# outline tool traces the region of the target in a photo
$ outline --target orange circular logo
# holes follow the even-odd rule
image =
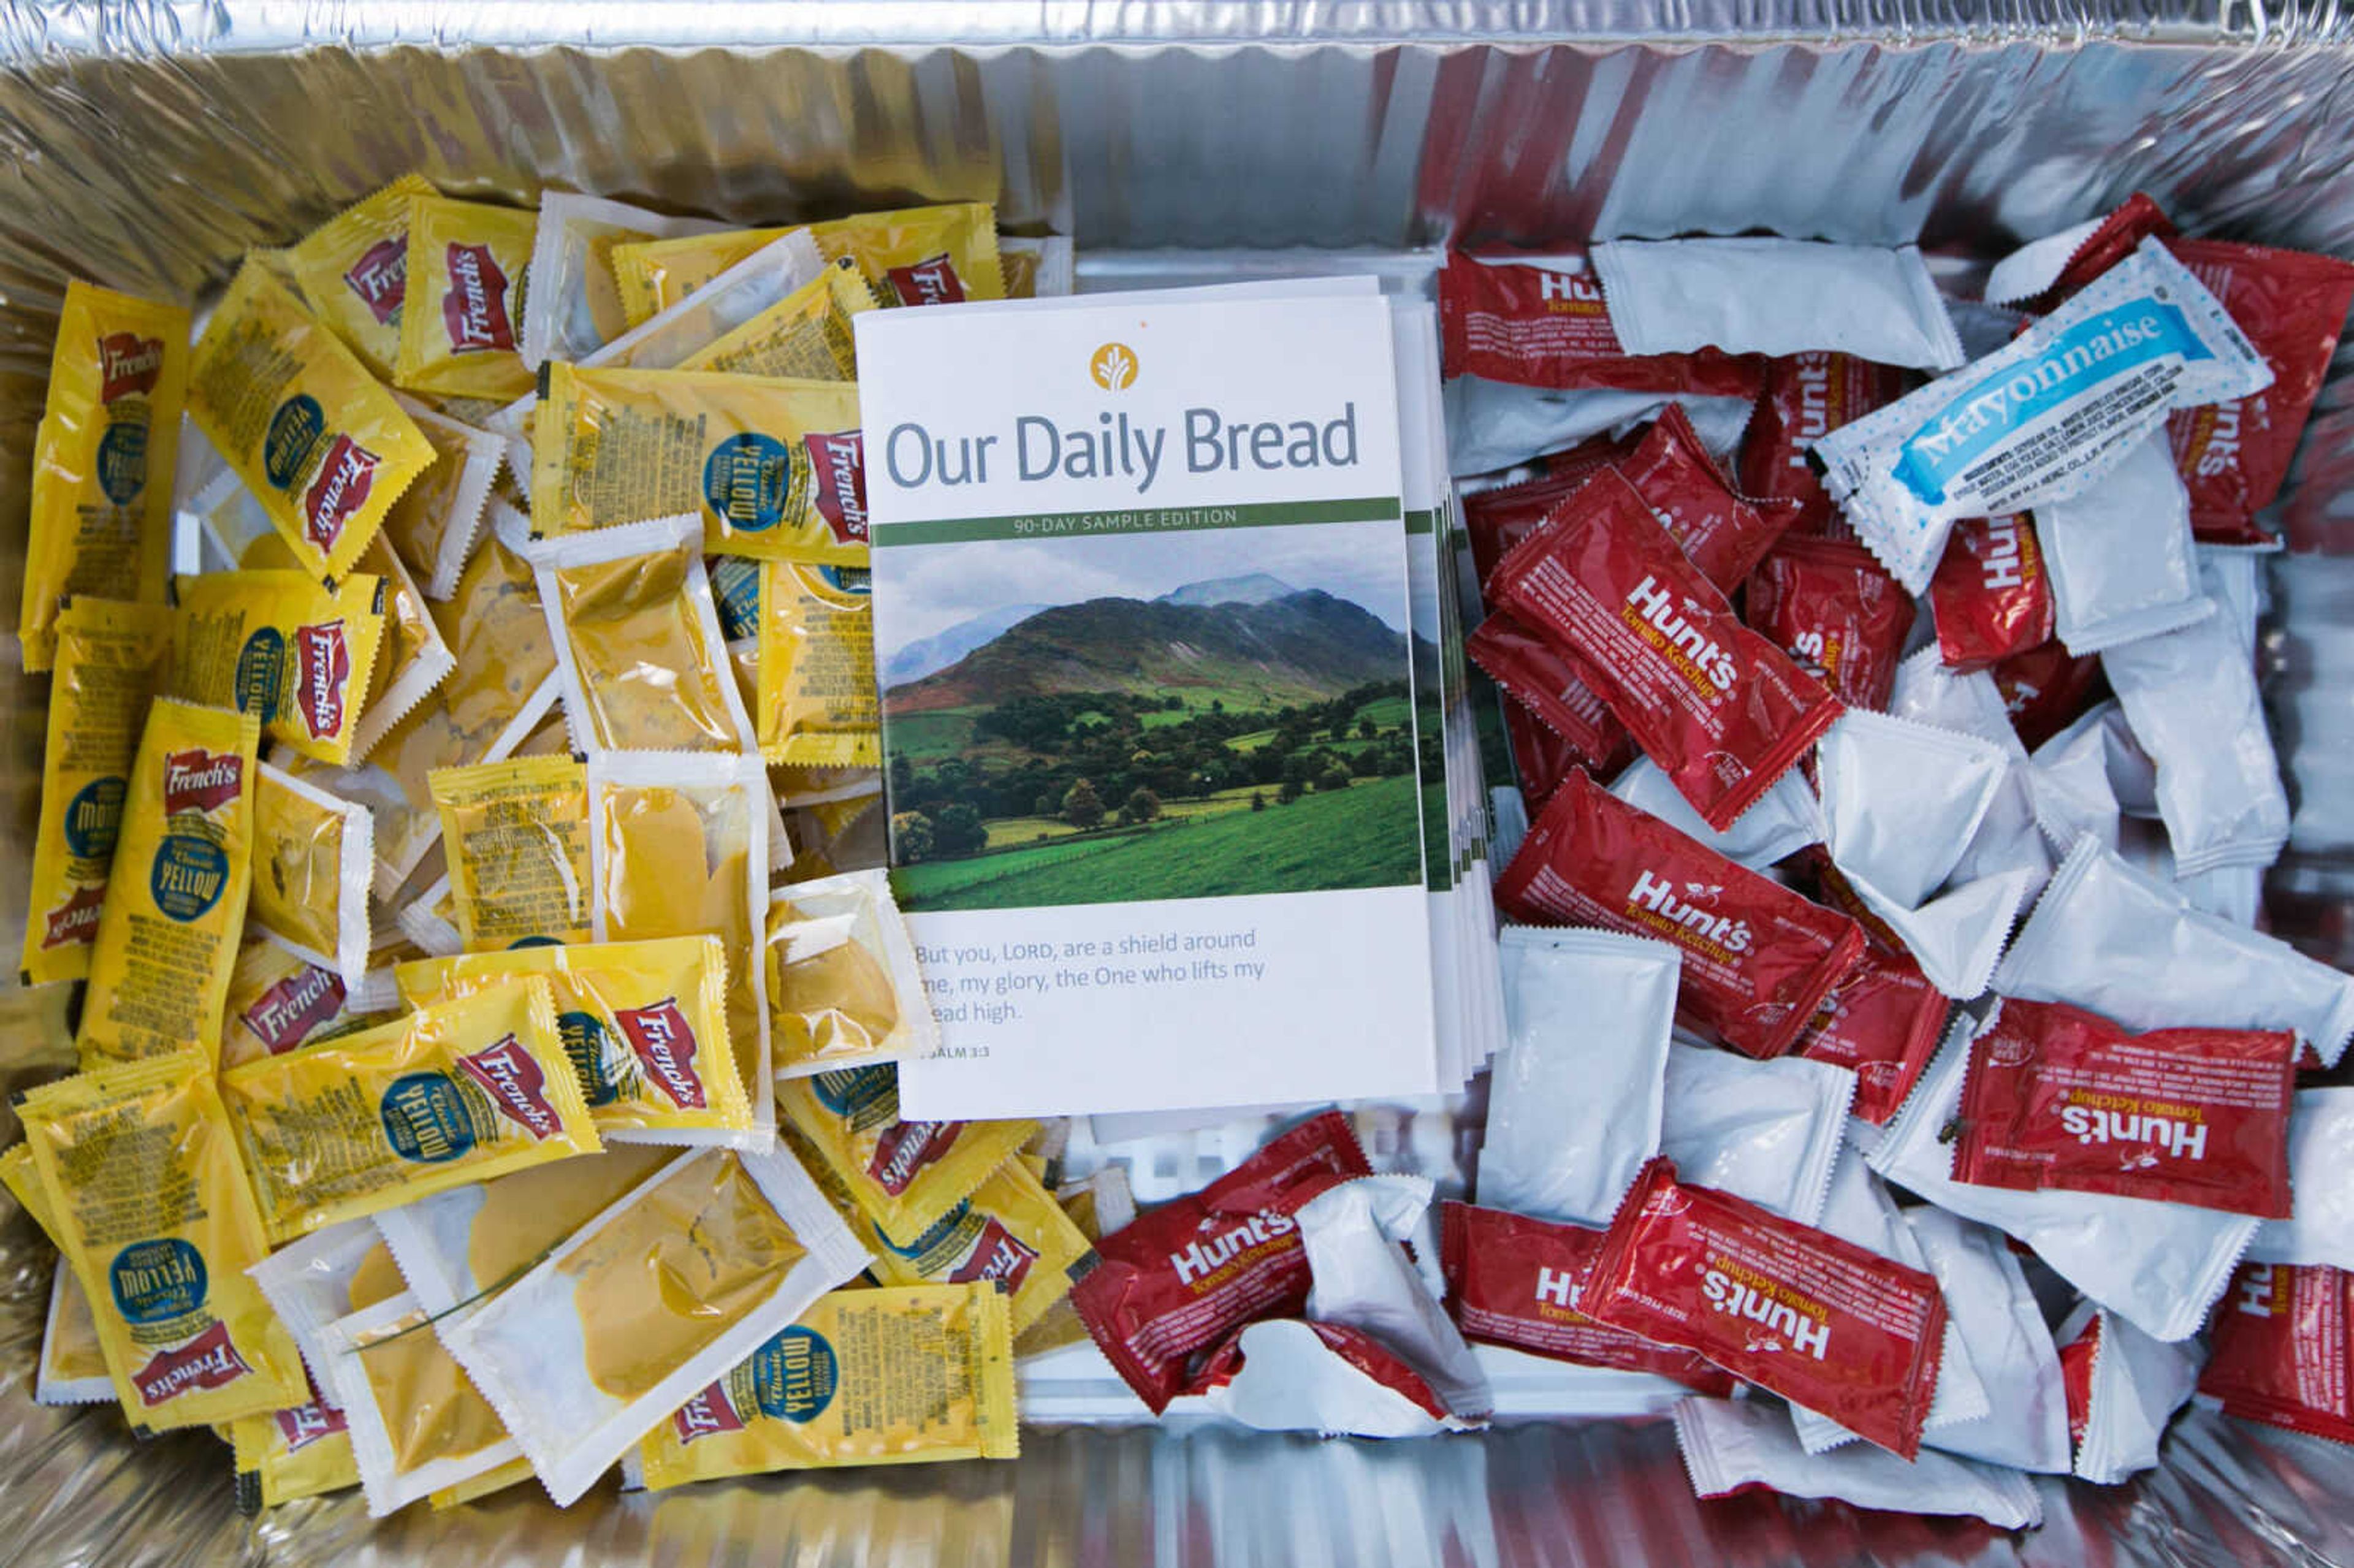
[[[1134,351],[1122,343],[1110,342],[1100,346],[1091,356],[1089,367],[1093,381],[1107,390],[1121,390],[1131,385],[1138,375],[1138,361]]]

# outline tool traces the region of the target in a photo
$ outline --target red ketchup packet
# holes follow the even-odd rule
[[[2071,1453],[2081,1450],[2091,1418],[2093,1374],[2098,1353],[2103,1316],[2084,1302],[2081,1323],[2076,1333],[2058,1348],[2069,1425]]]
[[[2295,1033],[2180,1027],[2136,1034],[2097,1014],[2068,1005],[2009,999],[1972,1043],[1952,1170],[1956,1181],[2017,1191],[2062,1190],[2175,1203],[2280,1220],[2291,1213],[2287,1127],[2295,1086]]]
[[[2179,232],[2150,196],[2137,191],[2100,222],[2094,232],[2077,247],[2053,282],[2043,294],[2012,302],[2017,308],[2040,314],[2051,310],[2139,248],[2146,239],[2154,236],[2172,239]]]
[[[1862,951],[1864,937],[1857,924],[1710,850],[1656,817],[1617,800],[1581,771],[1565,779],[1535,820],[1496,887],[1497,903],[1512,918],[1534,924],[1591,927],[1670,942],[1681,950],[1678,1015],[1746,1055],[1766,1059],[1787,1052]]]
[[[1857,1080],[1851,1112],[1865,1122],[1883,1125],[1900,1107],[1935,1052],[1952,1005],[1909,956],[1868,940],[1857,963],[1837,985],[1798,1038],[1796,1054],[1853,1070]]]
[[[1708,452],[1681,405],[1673,405],[1661,414],[1628,457],[1612,465],[1638,493],[1692,566],[1715,587],[1729,596],[1787,531],[1797,510],[1789,503],[1758,503],[1742,496]]]
[[[1956,524],[1927,592],[1944,664],[1964,672],[1976,671],[2052,641],[2055,629],[2055,608],[2049,577],[2031,517],[2022,513],[1989,519],[1974,519]]]
[[[1991,671],[2015,732],[2027,750],[2032,751],[2089,710],[2107,690],[2097,654],[2072,655],[2056,639],[1997,662]]]
[[[1602,468],[1628,456],[1636,450],[1636,439],[1601,435],[1540,459],[1546,471],[1535,479],[1470,493],[1462,500],[1462,516],[1479,583],[1484,585],[1498,561],[1522,539],[1541,526],[1550,512]]]
[[[1831,1419],[1908,1460],[1915,1457],[1937,1380],[1946,1313],[1935,1277],[1819,1229],[1797,1224],[1729,1192],[1679,1183],[1672,1162],[1657,1159],[1649,1164],[1612,1223],[1589,1276],[1582,1305],[1593,1319],[1647,1339],[1692,1351],[1735,1375]]]
[[[2212,1320],[2211,1355],[2199,1382],[2199,1391],[2219,1400],[2228,1414],[2343,1443],[2354,1444],[2354,1341],[2349,1341],[2349,1294],[2354,1294],[2354,1277],[2335,1267],[2248,1263],[2241,1267]]]
[[[1582,768],[1598,773],[1614,773],[1633,759],[1633,747],[1622,726],[1603,709],[1602,716],[1617,745],[1603,758],[1590,758],[1543,721],[1519,701],[1508,698],[1501,706],[1516,778],[1528,810],[1538,810],[1569,774]]]
[[[1641,746],[1712,827],[1723,832],[1794,763],[1841,711],[1840,702],[1772,642],[1741,623],[1723,594],[1695,567],[1653,515],[1642,493],[1614,471],[1591,479],[1562,509],[1559,522],[1527,538],[1500,564],[1488,587],[1494,602],[1539,636],[1583,654],[1587,678]]]
[[[1576,1308],[1606,1233],[1449,1201],[1442,1205],[1439,1218],[1442,1268],[1447,1284],[1447,1308],[1467,1340],[1502,1345],[1567,1362],[1665,1376],[1709,1395],[1731,1396],[1735,1380],[1692,1351],[1655,1344],[1628,1332],[1597,1324]]]
[[[1243,1163],[1203,1190],[1152,1210],[1097,1244],[1098,1266],[1073,1288],[1072,1305],[1115,1369],[1156,1414],[1192,1383],[1193,1353],[1212,1348],[1240,1326],[1263,1318],[1299,1316],[1305,1308],[1311,1275],[1292,1213],[1299,1202],[1341,1180],[1372,1174],[1348,1121],[1338,1112],[1325,1112],[1274,1139]]]
[[[1615,330],[1599,281],[1581,256],[1553,265],[1536,260],[1490,264],[1457,251],[1450,253],[1439,278],[1439,307],[1444,375],[1449,379],[1467,375],[1501,383],[1555,389],[1593,388],[1755,397],[1763,383],[1764,361],[1705,348],[1695,353],[1643,356],[1628,355]]]
[[[1489,615],[1465,640],[1465,652],[1512,699],[1564,743],[1574,759],[1598,768],[1619,753],[1628,734],[1597,691],[1585,661],[1574,651],[1539,636],[1507,612]]]
[[[1914,599],[1863,546],[1829,539],[1799,537],[1781,539],[1765,556],[1748,580],[1747,623],[1822,676],[1829,689],[1846,705],[1877,711],[1885,710],[1914,612]]]
[[[1808,448],[1830,431],[1897,400],[1909,390],[1914,379],[1907,371],[1838,353],[1809,352],[1775,359],[1742,443],[1738,466],[1740,487],[1750,497],[1794,503],[1793,533],[1853,540],[1853,533],[1808,459]]]

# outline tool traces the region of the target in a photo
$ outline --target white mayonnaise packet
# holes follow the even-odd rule
[[[2037,821],[2049,842],[2063,853],[2089,832],[2107,848],[2118,848],[2121,817],[2129,810],[2155,812],[2155,770],[2115,702],[2104,700],[2039,747],[2031,757],[2031,779]]]
[[[1436,1231],[1425,1224],[1434,1188],[1426,1177],[1379,1175],[1339,1182],[1299,1208],[1296,1218],[1312,1278],[1306,1310],[1310,1319],[1358,1329],[1376,1339],[1408,1364],[1457,1417],[1486,1417],[1495,1404],[1488,1379],[1405,1245],[1428,1231],[1418,1254],[1437,1265]]]
[[[1860,1508],[1914,1513],[1974,1516],[2002,1530],[2034,1529],[2042,1520],[2041,1499],[2033,1483],[2020,1473],[1925,1449],[1912,1462],[1871,1444],[1856,1443],[1825,1454],[1808,1454],[1779,1407],[1760,1399],[1723,1400],[1695,1396],[1679,1402],[1672,1414],[1677,1440],[1696,1496],[1713,1499],[1755,1485],[1790,1496],[1838,1499]]]
[[[1659,416],[1671,403],[1681,404],[1709,453],[1723,460],[1734,450],[1755,406],[1745,397],[1594,388],[1553,389],[1513,385],[1461,376],[1446,383],[1442,394],[1449,438],[1447,466],[1452,475],[1469,476],[1509,468],[1604,433],[1622,434]]]
[[[1962,346],[1917,247],[1890,249],[1765,237],[1596,242],[1589,253],[1608,305],[1609,320],[1626,354],[1644,355],[1686,353],[1712,347],[1734,354],[1785,355],[1811,351],[1835,352],[1882,364],[1946,372],[1966,363]]]
[[[523,1455],[511,1434],[496,1434],[484,1414],[479,1386],[434,1336],[437,1330],[412,1292],[405,1291],[333,1321],[323,1332],[323,1376],[316,1377],[323,1398],[343,1412],[369,1515],[380,1519],[416,1500],[505,1466]],[[419,1396],[429,1396],[429,1404],[417,1405]]]
[[[1984,671],[1958,673],[1945,667],[1937,649],[1930,645],[1902,661],[1888,714],[1971,735],[1999,747],[2011,762],[2009,772],[1950,875],[1955,882],[1970,881],[2008,871],[2023,870],[2029,874],[2031,898],[2050,874],[2053,860],[2036,824],[2028,755],[2010,724],[2003,698],[1990,673]]]
[[[2205,1354],[2196,1341],[2160,1342],[2116,1314],[2086,1302],[2061,1331],[2060,1340],[2067,1343],[2089,1329],[2094,1335],[2088,1405],[2073,1466],[2076,1477],[2098,1484],[2114,1486],[2158,1465],[2160,1441],[2174,1414],[2191,1398]]]
[[[1656,817],[1718,853],[1753,870],[1762,870],[1802,848],[1823,841],[1824,826],[1816,798],[1801,769],[1791,768],[1785,773],[1723,833],[1712,828],[1689,802],[1667,774],[1650,758],[1639,756],[1608,785],[1608,794]]]
[[[1319,1325],[1293,1318],[1256,1321],[1242,1330],[1235,1346],[1241,1363],[1206,1391],[1202,1408],[1254,1429],[1384,1438],[1421,1437],[1484,1426],[1485,1420],[1447,1413],[1439,1397],[1388,1346],[1365,1335],[1357,1341],[1355,1355],[1344,1354],[1320,1336]],[[1324,1331],[1344,1336],[1363,1334],[1343,1326]]]
[[[521,331],[521,351],[525,365],[535,369],[549,359],[578,363],[628,326],[610,263],[611,245],[719,231],[727,226],[714,220],[675,217],[599,197],[552,190],[542,193]]]
[[[95,1345],[96,1329],[88,1298],[69,1266],[61,1259],[53,1272],[34,1385],[35,1402],[48,1406],[110,1403],[118,1398],[113,1378],[102,1367],[89,1375],[69,1375],[58,1363],[69,1354],[79,1361],[83,1348]]]
[[[1984,993],[1994,973],[2020,910],[2025,907],[2036,884],[2033,874],[2023,868],[1997,873],[1958,884],[1918,906],[1909,908],[1882,895],[1869,882],[1850,879],[1851,885],[1874,914],[1895,933],[1934,987],[1948,997],[1967,1001]]]
[[[1668,1052],[1659,1151],[1675,1163],[1680,1180],[1743,1196],[1801,1224],[1816,1224],[1822,1213],[1854,1090],[1854,1075],[1846,1069],[1796,1055],[1759,1061],[1680,1039]]]
[[[1481,1204],[1555,1221],[1606,1226],[1646,1160],[1659,1151],[1666,1065],[1681,969],[1681,952],[1671,945],[1599,930],[1506,926],[1500,938],[1510,1039],[1495,1059],[1476,1187]]]
[[[2039,1473],[2067,1474],[2073,1465],[2065,1389],[2053,1340],[2019,1259],[2001,1233],[1925,1203],[1904,1212],[1931,1272],[1937,1276],[1948,1309],[1987,1395],[1988,1409],[1979,1419],[1925,1431],[1924,1445],[1967,1457]]]
[[[2187,487],[2177,471],[2167,438],[2162,431],[2135,445],[2107,475],[2074,496],[2035,508],[2034,521],[2051,580],[2056,634],[2071,653],[2082,656],[2205,620],[2214,608],[2200,588]]]
[[[2354,1086],[2300,1090],[2294,1097],[2289,1134],[2290,1173],[2295,1212],[2290,1219],[2264,1222],[2248,1249],[2249,1261],[2354,1269]]]
[[[1817,758],[1825,841],[1834,863],[1853,882],[1869,883],[1877,893],[1906,908],[1916,907],[1943,885],[1973,839],[2004,781],[2009,759],[2002,747],[1976,736],[1879,713],[1849,709],[1818,743]]]

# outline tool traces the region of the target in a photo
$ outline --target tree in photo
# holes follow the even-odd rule
[[[891,832],[897,863],[904,865],[918,863],[931,857],[934,852],[934,834],[931,821],[920,812],[903,811],[891,818]]]
[[[1091,829],[1101,823],[1107,813],[1106,808],[1090,779],[1082,778],[1076,780],[1065,796],[1062,804],[1062,815],[1066,821],[1082,830]]]
[[[1161,814],[1161,802],[1160,797],[1148,788],[1139,788],[1130,794],[1126,803],[1127,815],[1132,821],[1148,822],[1155,820]]]

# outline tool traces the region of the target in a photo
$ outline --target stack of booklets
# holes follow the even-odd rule
[[[1129,1111],[1451,1094],[1490,1055],[1503,1031],[1479,756],[1466,687],[1433,308],[1382,294],[1373,278],[1337,278],[865,313],[856,327],[893,875],[943,1028],[944,1050],[902,1069],[903,1114],[926,1119]]]

